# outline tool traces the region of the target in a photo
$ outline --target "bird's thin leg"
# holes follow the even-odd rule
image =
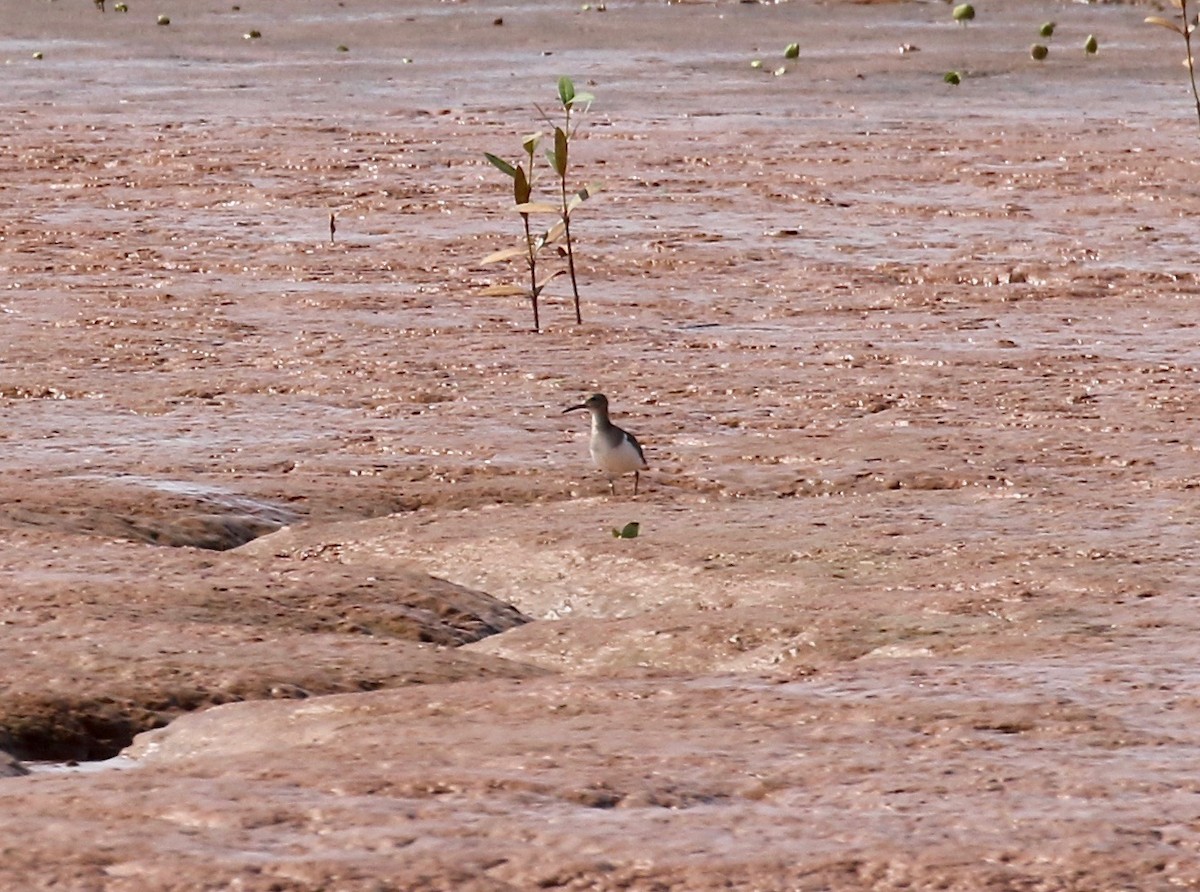
[[[615,496],[615,478],[610,477],[609,479],[610,487],[610,491],[611,495]]]
[[[639,476],[639,472],[635,469],[635,482],[634,495],[636,496],[638,493]]]

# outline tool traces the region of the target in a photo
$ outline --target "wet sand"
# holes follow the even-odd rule
[[[1197,381],[1195,235],[1198,130],[1173,34],[1141,24],[1146,6],[985,5],[965,29],[939,4],[569,4],[294,2],[287,7],[168,2],[119,13],[59,0],[7,10],[1,209],[0,623],[6,686],[0,694],[0,747],[26,760],[109,758],[145,730],[115,767],[13,777],[0,782],[0,884],[11,888],[150,889],[1168,889],[1200,883],[1194,755],[1197,744]],[[581,179],[605,185],[576,220],[585,323],[576,326],[562,278],[549,288],[538,335],[521,301],[480,295],[510,272],[478,262],[518,234],[503,181],[482,152],[515,156],[562,73],[598,96],[573,149]],[[590,467],[584,419],[561,410],[603,390],[652,463],[636,499]],[[1045,20],[1059,22],[1043,64],[1027,54]],[[610,531],[638,520],[636,540]]]

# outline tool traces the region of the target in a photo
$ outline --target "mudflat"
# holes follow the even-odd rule
[[[116,890],[655,889],[1170,889],[1200,884],[1200,673],[1196,668],[1200,464],[1196,273],[1197,127],[1179,36],[1143,23],[1148,6],[984,3],[966,27],[943,4],[346,2],[96,4],[59,0],[6,8],[0,203],[0,661],[0,747],[19,759],[0,762],[0,888]],[[572,143],[571,185],[602,184],[573,222],[584,322],[576,324],[565,276],[543,294],[539,334],[526,300],[483,294],[523,272],[480,259],[520,239],[510,188],[484,152],[516,160],[565,74],[596,97]],[[610,487],[588,457],[585,418],[561,412],[597,391],[644,446],[652,470]]]

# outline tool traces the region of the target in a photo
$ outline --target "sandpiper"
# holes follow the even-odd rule
[[[597,393],[588,398],[584,403],[567,408],[564,413],[587,409],[591,414],[590,454],[594,462],[608,477],[611,491],[615,496],[615,477],[623,475],[632,471],[635,475],[634,495],[638,495],[639,471],[648,468],[642,449],[634,436],[611,422],[608,410],[608,401],[605,395]]]

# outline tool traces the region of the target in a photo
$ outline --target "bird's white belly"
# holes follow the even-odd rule
[[[627,440],[622,441],[616,448],[610,447],[598,438],[593,438],[590,449],[592,458],[597,466],[606,473],[617,474],[625,474],[645,468],[645,464],[634,445]]]

